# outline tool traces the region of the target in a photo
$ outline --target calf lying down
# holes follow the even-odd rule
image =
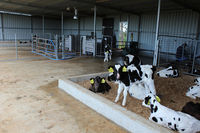
[[[171,129],[175,131],[179,131],[181,133],[195,133],[199,131],[200,131],[200,121],[193,117],[187,114],[177,111],[175,111],[162,105],[156,100],[155,95],[151,94],[150,94],[146,96],[144,101],[146,105],[147,104],[150,104],[151,113],[149,119],[150,120],[158,124]]]
[[[196,99],[197,97],[200,98],[200,85],[198,84],[196,85],[195,85],[191,87],[190,86],[187,92],[186,91],[186,96],[187,96],[193,99]]]
[[[115,99],[115,102],[118,102],[121,92],[123,91],[123,98],[122,105],[125,106],[126,102],[127,92],[128,92],[134,97],[139,99],[143,99],[144,97],[144,95],[143,95],[146,91],[156,94],[153,77],[153,71],[154,73],[153,66],[151,65],[141,65],[137,67],[136,67],[133,65],[128,66],[128,68],[125,67],[127,66],[116,65],[114,66],[109,66],[108,71],[109,69],[110,75],[109,73],[108,80],[110,81],[114,81],[118,83],[118,88],[117,95]],[[139,92],[135,91],[134,88],[135,86],[136,88],[136,90],[140,90]],[[138,84],[143,84],[144,86],[144,87],[140,85],[139,87]],[[137,94],[133,93],[136,92]]]
[[[186,105],[182,108],[182,112],[186,113],[194,117],[199,120],[200,120],[200,103],[196,103],[196,104],[192,102],[190,102],[186,103]]]
[[[161,70],[158,72],[157,71],[157,75],[160,77],[162,77],[166,78],[171,77],[175,78],[179,76],[179,72],[177,68],[173,66],[169,66],[168,68]]]
[[[89,90],[94,91],[92,92],[99,93],[99,92],[102,93],[109,92],[110,88],[111,89],[110,85],[106,82],[105,78],[102,78],[98,76],[94,78],[91,78],[90,81],[91,85],[89,89]]]

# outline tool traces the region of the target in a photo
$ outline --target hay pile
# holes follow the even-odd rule
[[[175,78],[162,78],[155,75],[155,80],[154,80],[157,93],[160,96],[161,100],[161,104],[170,108],[174,110],[181,111],[182,108],[187,102],[192,101],[196,103],[200,99],[194,100],[185,96],[185,94],[188,88],[194,84],[193,82],[195,77],[187,75],[181,75],[181,77]],[[127,103],[125,107],[126,108],[131,111],[136,113],[148,119],[148,118],[150,114],[150,110],[142,105],[142,101],[139,100],[134,98],[129,95],[127,97]],[[97,93],[98,94],[114,102],[115,98],[117,94],[117,84],[110,82],[108,82],[112,89],[111,88],[110,92],[105,94]],[[88,89],[90,86],[90,84],[89,79],[88,81],[84,81],[77,83],[80,85]],[[120,99],[117,104],[121,105],[123,97],[123,92],[120,97]]]

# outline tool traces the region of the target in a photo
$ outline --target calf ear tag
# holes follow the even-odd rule
[[[159,102],[161,102],[160,98],[157,96],[156,95],[156,100]]]
[[[92,84],[94,84],[94,79],[91,79],[90,82]]]
[[[148,105],[150,105],[150,98],[147,104]]]
[[[101,83],[105,83],[105,79],[103,79],[102,78]]]
[[[159,102],[161,102],[160,98],[157,96],[156,95],[156,100]],[[150,105],[150,98],[147,104],[148,105]]]
[[[122,72],[127,72],[127,68],[125,66],[122,68]]]
[[[113,68],[109,68],[108,70],[111,74],[112,73],[114,72]]]

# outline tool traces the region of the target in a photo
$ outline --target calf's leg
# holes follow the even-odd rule
[[[116,99],[115,97],[115,102],[118,102],[120,95],[123,90],[123,85],[122,84],[118,84],[118,89]]]
[[[123,95],[123,99],[122,106],[125,106],[126,104],[126,100],[128,88],[126,85],[124,88]]]

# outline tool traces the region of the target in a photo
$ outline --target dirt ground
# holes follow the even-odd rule
[[[93,73],[105,71],[109,64],[107,63],[103,63],[103,59],[90,57],[86,58],[76,58],[68,60],[62,61],[56,61],[48,60],[44,58],[41,60],[37,59],[33,59],[12,61],[6,61],[0,62],[0,100],[1,104],[0,113],[0,133],[69,133],[126,133],[126,131],[82,104],[70,96],[58,90],[57,85],[57,80],[60,78],[64,78],[77,75]],[[0,59],[7,56],[5,51],[5,55],[1,55]],[[29,53],[31,56],[33,55]]]
[[[193,83],[195,77],[187,75],[183,75],[183,73],[180,77],[176,78],[162,78],[155,75],[155,85],[157,93],[160,96],[161,100],[161,104],[166,106],[174,110],[181,111],[183,106],[188,102],[191,101],[196,102],[194,103],[199,102],[199,99],[195,100],[185,96],[185,94],[187,90],[190,86],[194,85],[194,81]],[[142,101],[132,97],[129,94],[127,97],[127,103],[125,107],[126,108],[131,111],[136,113],[148,119],[148,118],[150,114],[150,110],[142,105]],[[100,95],[112,101],[114,101],[117,94],[117,89],[118,85],[114,83],[108,81],[108,82],[111,86],[112,89],[108,92],[110,93],[101,94],[103,93],[97,93]],[[84,87],[89,89],[90,85],[90,82],[88,81],[83,81],[78,83],[79,84]],[[123,94],[123,92],[120,97],[120,99],[117,104],[121,105],[122,104]]]

